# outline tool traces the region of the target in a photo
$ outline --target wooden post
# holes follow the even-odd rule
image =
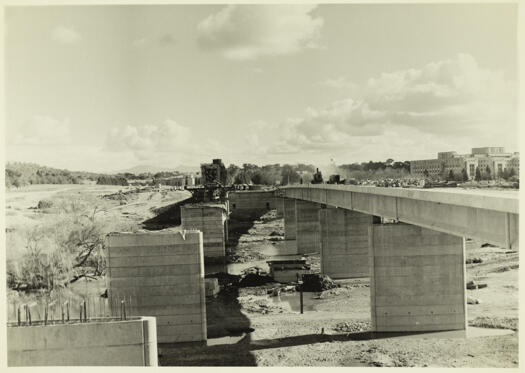
[[[82,305],[82,301],[79,305],[79,317],[81,323],[82,321],[82,312],[83,308]]]
[[[68,323],[70,320],[70,305],[69,301],[70,300],[66,301],[66,305],[67,319]]]
[[[17,314],[18,326],[21,326],[21,313],[20,306],[18,306],[17,310]]]
[[[303,314],[303,284],[302,277],[300,281],[299,280],[300,292],[300,313]],[[297,273],[299,279],[300,276],[298,272],[298,274]]]
[[[86,301],[84,301],[84,322],[87,322],[87,308]]]
[[[47,300],[44,307],[44,325],[47,325],[48,315],[48,305]]]

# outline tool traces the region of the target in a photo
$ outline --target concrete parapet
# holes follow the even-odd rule
[[[321,273],[325,274],[335,279],[359,277],[366,277],[370,275],[368,258],[369,252],[369,228],[372,223],[372,216],[348,210],[336,208],[319,209],[319,218],[321,230]]]
[[[183,229],[191,229],[200,230],[203,235],[203,239],[204,257],[214,258],[221,257],[225,257],[226,229],[226,222],[227,216],[225,206],[221,204],[196,204],[192,205],[185,205],[181,207],[181,225]]]
[[[157,337],[159,343],[168,343],[207,340],[206,327],[203,242],[202,232],[193,230],[180,232],[166,231],[159,231],[143,233],[113,233],[108,236],[108,271],[107,280],[111,306],[122,297],[132,297],[132,310],[135,315],[157,316]],[[112,310],[113,315],[118,313]]]
[[[121,321],[94,321],[90,322],[32,326],[15,326],[7,328],[8,366],[153,366],[157,366],[157,348],[156,321],[154,317],[142,317],[136,319]]]
[[[384,332],[434,331],[466,329],[465,269],[464,254],[464,238],[406,224],[387,224],[385,225],[371,225],[370,230],[371,302],[372,325],[375,331]]]
[[[295,200],[296,213],[295,211],[296,219],[296,230],[297,252],[301,254],[308,253],[313,253],[320,252],[320,233],[319,212],[321,205],[317,203],[310,202],[299,200]]]

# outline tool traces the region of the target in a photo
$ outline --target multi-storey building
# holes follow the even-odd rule
[[[434,177],[439,176],[446,177],[451,171],[456,175],[462,173],[464,169],[470,179],[473,179],[478,168],[481,174],[489,174],[493,177],[497,177],[502,174],[504,170],[509,170],[513,169],[515,174],[519,176],[519,153],[505,153],[504,147],[482,147],[480,148],[472,148],[471,154],[463,155],[458,155],[455,151],[443,152],[439,152],[437,159],[420,160],[410,161],[411,173],[415,176],[425,176]]]

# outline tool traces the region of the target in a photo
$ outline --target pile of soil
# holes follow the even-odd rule
[[[339,285],[334,282],[329,276],[320,274],[303,274],[302,279],[303,283],[301,287],[303,292],[319,292],[339,287]]]
[[[371,329],[371,322],[369,321],[355,321],[351,322],[341,322],[337,324],[332,329],[338,332],[349,333],[355,333],[359,332],[370,331]]]
[[[268,275],[268,273],[259,267],[251,267],[246,269],[242,272],[241,279],[239,283],[239,287],[245,287],[260,286],[269,283],[274,282],[273,278]]]
[[[205,278],[217,278],[220,286],[223,288],[233,287],[238,288],[262,286],[268,283],[272,283],[274,282],[273,278],[268,275],[268,273],[259,267],[251,267],[244,270],[241,275],[235,275],[223,272],[211,273],[205,275]]]
[[[205,275],[205,278],[217,278],[218,282],[221,287],[229,287],[233,286],[237,287],[239,284],[240,279],[241,281],[241,276],[239,275],[233,275],[228,273],[222,272],[219,272],[215,273],[210,273]]]

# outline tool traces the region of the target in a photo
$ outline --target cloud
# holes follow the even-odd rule
[[[140,159],[145,159],[149,157],[154,153],[161,153],[185,150],[188,150],[191,132],[189,128],[181,125],[171,119],[167,119],[159,125],[131,126],[129,125],[122,128],[114,128],[110,130],[107,136],[105,146],[106,150],[118,152],[124,152],[128,151],[133,153]]]
[[[81,35],[76,31],[72,28],[68,28],[64,26],[57,26],[52,30],[51,35],[54,40],[62,44],[75,44],[81,40]]]
[[[515,146],[517,130],[516,121],[516,89],[514,84],[506,80],[502,73],[481,67],[471,55],[461,54],[454,58],[430,63],[421,67],[386,73],[368,80],[362,87],[358,87],[359,97],[355,98],[350,97],[336,101],[322,108],[308,108],[302,117],[283,120],[279,125],[258,123],[248,137],[247,141],[265,148],[266,152],[273,154],[300,154],[305,152],[323,154],[330,152],[350,153],[359,148],[367,153],[379,154],[397,147],[401,154],[407,149],[413,148],[423,139],[425,147],[435,149],[434,145],[438,144],[448,149],[451,145],[467,149],[478,144],[504,143]],[[336,88],[345,86],[348,81],[345,77],[324,82]],[[270,132],[278,132],[279,136],[271,139],[266,135]]]
[[[159,38],[159,43],[162,45],[166,46],[175,44],[176,42],[176,38],[171,34],[168,33],[163,35]]]
[[[392,123],[414,127],[427,132],[453,132],[457,134],[464,134],[476,128],[489,130],[491,126],[505,125],[510,126],[515,122],[515,85],[505,80],[502,73],[480,67],[472,55],[460,54],[456,58],[427,64],[419,69],[412,69],[383,74],[379,77],[367,80],[365,98],[372,108],[385,113]]]
[[[358,86],[354,83],[347,77],[343,76],[335,78],[329,78],[319,83],[322,85],[330,88],[339,89],[349,89],[356,90]]]
[[[131,157],[137,162],[173,167],[180,164],[195,165],[204,160],[215,158],[228,151],[227,146],[212,137],[195,137],[189,127],[182,125],[171,119],[167,119],[159,125],[128,126],[117,128],[113,128],[108,131],[103,149],[104,152],[121,155],[125,157]]]
[[[236,60],[253,60],[262,56],[287,55],[296,53],[306,48],[316,48],[324,21],[321,17],[313,17],[310,13],[315,9],[317,5],[229,5],[224,7],[218,12],[207,17],[198,24],[198,40],[202,47],[213,50],[217,50],[226,58]]]
[[[9,145],[20,145],[43,146],[66,145],[71,143],[71,130],[69,120],[65,119],[62,121],[56,119],[48,116],[35,115],[25,122],[21,124],[13,135]]]
[[[145,37],[139,37],[135,39],[131,42],[131,45],[136,48],[143,48],[155,45],[166,47],[176,44],[177,40],[174,35],[169,33],[166,33],[160,36]]]
[[[137,48],[141,48],[145,46],[147,44],[148,40],[147,38],[143,37],[135,39],[132,42],[132,46],[136,47]]]

